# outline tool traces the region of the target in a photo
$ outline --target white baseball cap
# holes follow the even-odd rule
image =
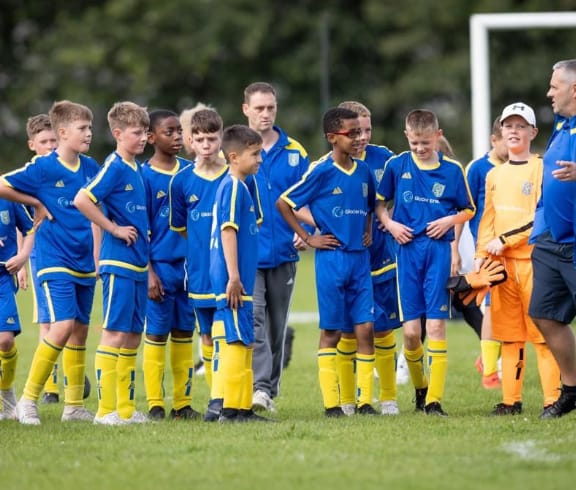
[[[524,103],[520,102],[516,102],[505,107],[499,119],[501,123],[506,119],[511,116],[516,115],[521,117],[529,124],[536,127],[536,119],[534,111],[531,107]]]

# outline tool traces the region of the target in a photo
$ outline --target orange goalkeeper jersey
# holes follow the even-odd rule
[[[533,226],[534,215],[537,203],[541,195],[541,189],[543,170],[542,158],[538,155],[532,155],[527,162],[507,162],[494,168],[487,174],[485,206],[479,227],[476,257],[485,257],[489,255],[486,250],[487,243],[497,237],[504,245],[503,256],[529,260],[532,246],[527,243]]]

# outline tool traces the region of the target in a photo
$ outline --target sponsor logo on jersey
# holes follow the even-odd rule
[[[10,223],[10,215],[9,211],[5,210],[4,210],[0,212],[0,219],[2,224],[5,225],[9,225]]]
[[[408,203],[413,201],[414,199],[413,193],[410,191],[404,191],[402,195],[404,202],[406,202]]]
[[[124,189],[126,191],[132,191],[133,189],[133,187],[130,183],[126,185]]]
[[[445,189],[445,185],[443,184],[438,183],[434,183],[433,188],[432,186],[432,191],[435,197],[439,198],[440,197],[443,195]]]
[[[156,193],[156,198],[158,199],[162,198],[166,196],[166,194],[163,190],[159,190],[157,194]]]
[[[292,152],[288,154],[288,163],[291,167],[295,167],[298,165],[299,161],[299,154],[297,153]]]
[[[126,203],[125,208],[129,213],[133,213],[139,211],[146,211],[146,206],[144,205],[139,204],[131,202],[127,202],[129,203]]]
[[[64,181],[60,180],[56,182],[55,187],[60,188],[66,187],[65,186]]]
[[[160,210],[160,217],[165,218],[169,216],[169,206],[162,206]]]
[[[343,192],[340,187],[335,187],[332,192],[333,196],[334,195],[342,194]]]

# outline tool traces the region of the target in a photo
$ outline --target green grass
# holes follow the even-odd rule
[[[277,424],[222,425],[199,422],[169,422],[123,427],[96,427],[90,424],[63,424],[59,421],[61,406],[41,406],[42,426],[26,427],[14,422],[0,422],[0,489],[155,489],[159,488],[310,489],[322,488],[335,489],[377,488],[402,489],[550,489],[570,488],[576,468],[576,416],[571,415],[559,420],[541,422],[538,418],[542,403],[533,350],[529,348],[524,394],[525,415],[514,417],[493,418],[486,415],[499,400],[499,393],[483,390],[473,364],[478,352],[478,342],[471,329],[458,322],[450,322],[448,329],[450,364],[443,406],[450,415],[449,419],[428,418],[413,411],[413,389],[408,385],[400,386],[398,396],[401,413],[399,417],[348,418],[344,420],[327,420],[323,418],[316,366],[317,326],[312,324],[297,324],[292,363],[285,372],[281,396],[278,400]],[[37,339],[37,328],[30,324],[30,293],[22,292],[19,298],[25,331],[17,338],[21,354],[16,390],[21,391]],[[311,254],[305,256],[299,268],[293,311],[316,310]],[[97,326],[102,315],[99,295],[96,301],[89,350],[92,357],[99,334]],[[204,378],[195,379],[195,409],[205,407],[208,394]],[[141,372],[138,381],[139,397],[137,403],[140,410],[146,410]],[[95,410],[96,402],[93,393],[86,405]],[[92,378],[92,360],[90,356],[88,374]]]

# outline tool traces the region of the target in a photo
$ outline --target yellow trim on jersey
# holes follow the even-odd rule
[[[180,169],[180,164],[179,160],[176,160],[176,164],[173,169],[169,170],[162,169],[153,165],[149,160],[149,165],[152,170],[161,174],[166,175],[175,175]]]
[[[390,264],[383,267],[377,270],[371,271],[371,276],[375,277],[384,274],[384,273],[397,268],[396,264],[394,263],[395,264]]]
[[[294,209],[296,206],[296,204],[289,198],[288,198],[286,194],[290,191],[286,191],[285,193],[280,196],[280,198],[288,204],[289,204],[290,207]]]
[[[339,170],[346,174],[347,175],[352,175],[355,171],[357,167],[357,163],[355,159],[352,159],[353,163],[353,166],[349,170],[342,167],[335,161],[333,161],[333,165]]]
[[[169,226],[170,230],[174,231],[180,233],[178,232],[183,232],[187,230],[186,226],[180,227],[176,228],[178,227]]]
[[[232,176],[232,185],[231,204],[229,216],[231,221],[233,222],[235,221],[236,207],[236,201],[238,189],[238,185],[239,183],[238,178]],[[225,222],[221,227],[222,230],[226,224]],[[236,225],[235,228],[237,229]]]
[[[242,294],[241,298],[243,301],[247,301],[252,302],[253,300],[253,296],[243,295]],[[225,293],[223,293],[216,296],[216,300],[219,301],[223,299],[226,299],[227,297]]]
[[[57,160],[63,167],[64,167],[68,170],[74,173],[76,173],[80,168],[80,160],[78,157],[75,164],[71,165],[66,162],[59,156],[58,155]]]
[[[204,293],[206,294],[201,293],[197,293],[189,292],[188,295],[189,298],[201,300],[202,299],[215,299],[216,295],[213,293]]]
[[[234,223],[230,221],[227,221],[222,224],[220,229],[223,230],[226,228],[230,227],[238,231],[239,227]]]
[[[119,267],[137,272],[146,272],[148,269],[148,265],[141,267],[128,263],[116,260],[107,259],[107,260],[99,260],[99,266],[107,265]]]
[[[195,168],[192,169],[192,172],[196,175],[205,180],[210,181],[214,181],[221,177],[229,168],[230,167],[226,164],[227,165],[223,165],[220,171],[213,175],[204,174],[204,173],[199,171]]]
[[[92,193],[88,188],[81,188],[80,191],[84,193],[88,196],[90,200],[96,204],[98,203],[98,200]]]
[[[439,168],[440,164],[440,161],[438,161],[434,164],[432,165],[424,164],[417,156],[414,152],[411,152],[411,157],[413,160],[415,164],[419,169],[424,171],[429,170],[433,170]]]
[[[284,147],[285,149],[290,150],[298,150],[302,157],[306,158],[308,154],[304,147],[297,141],[290,137],[288,137],[289,144]]]
[[[96,277],[96,271],[84,273],[75,271],[71,269],[64,267],[49,267],[38,271],[37,274],[38,277],[47,274],[60,272],[69,274],[75,277],[83,278],[87,278]]]
[[[576,128],[571,128],[570,131],[570,135],[572,135],[576,134]]]

